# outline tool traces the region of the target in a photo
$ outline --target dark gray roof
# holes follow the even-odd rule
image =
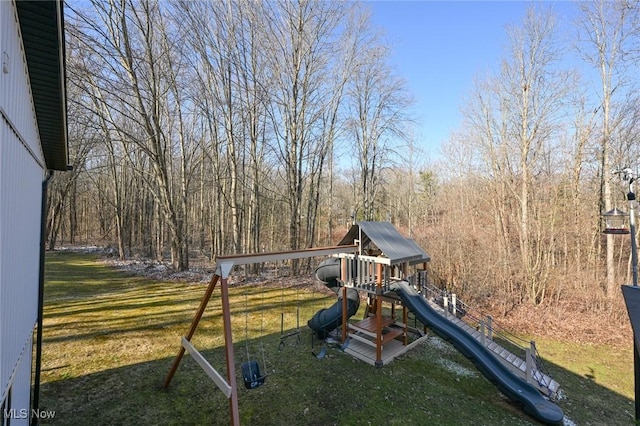
[[[19,0],[16,4],[27,62],[36,117],[43,151],[47,168],[53,170],[66,170],[68,162],[65,68],[64,57],[63,14],[63,2],[56,0],[41,0],[31,1]]]
[[[426,262],[431,260],[430,256],[419,246],[415,240],[407,238],[406,240],[408,244],[412,246],[415,253],[420,253],[420,257],[411,261],[409,262],[413,264],[416,263],[421,263]]]
[[[353,241],[359,238],[359,230],[362,230],[362,245],[365,246],[370,242],[374,244],[382,251],[383,255],[389,259],[392,264],[407,262],[414,264],[430,261],[430,257],[414,240],[408,239],[401,235],[395,227],[390,222],[368,222],[364,221],[352,226],[338,245],[342,245],[353,244]]]

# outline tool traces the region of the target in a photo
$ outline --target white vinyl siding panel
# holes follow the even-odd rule
[[[37,316],[42,182],[44,178],[43,160],[29,86],[24,54],[22,50],[13,1],[0,1],[0,60],[3,66],[0,70],[0,300],[0,390],[2,397],[6,396],[8,388],[12,382],[12,406],[29,402],[30,395],[32,335]]]
[[[19,26],[13,2],[9,1],[0,1],[0,41],[1,45],[0,58],[2,65],[0,72],[0,108],[4,121],[8,120],[31,152],[40,164],[44,165],[44,159],[40,143],[32,99],[24,50],[19,38],[20,34]],[[8,70],[6,74],[4,68]]]
[[[31,376],[32,354],[32,339],[30,338],[24,343],[24,350],[14,371],[14,376],[11,382],[11,395],[10,404],[7,408],[12,410],[13,416],[10,422],[11,426],[25,426],[29,425],[31,410]]]
[[[39,248],[40,244],[41,190],[43,171],[21,144],[5,122],[2,127],[2,142],[0,146],[0,254],[0,347],[0,379],[2,384],[3,394],[9,379],[13,373],[25,343],[31,337],[37,316]]]

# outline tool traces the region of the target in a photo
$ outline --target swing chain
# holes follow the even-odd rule
[[[295,347],[299,344],[301,340],[300,319],[300,311],[299,288],[296,292],[296,330],[285,334],[284,331],[284,290],[284,284],[282,284],[281,289],[281,331],[280,342],[278,348],[281,352],[285,346],[285,340],[290,337],[296,336]]]
[[[245,343],[247,362],[243,363],[241,367],[243,377],[245,386],[248,389],[254,389],[265,383],[266,374],[261,374],[258,362],[250,359],[248,329],[248,286],[245,295]],[[263,327],[264,319],[263,305],[261,308],[261,335],[263,334],[264,326]],[[261,339],[264,366],[266,367],[266,359],[264,355],[264,347]],[[262,303],[264,300],[264,295],[262,295]]]

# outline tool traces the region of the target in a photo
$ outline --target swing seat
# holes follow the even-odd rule
[[[264,384],[266,375],[261,375],[259,367],[257,361],[249,361],[242,364],[241,367],[244,382],[246,389],[254,389]]]

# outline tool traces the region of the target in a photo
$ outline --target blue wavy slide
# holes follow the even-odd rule
[[[409,310],[413,312],[420,322],[427,326],[442,338],[452,343],[454,347],[472,362],[480,372],[511,400],[520,404],[525,412],[543,423],[552,424],[561,424],[564,416],[562,409],[548,400],[533,386],[513,373],[485,347],[477,340],[463,329],[445,318],[428,305],[427,300],[423,297],[408,283],[404,281],[392,283],[391,288],[402,300]]]

